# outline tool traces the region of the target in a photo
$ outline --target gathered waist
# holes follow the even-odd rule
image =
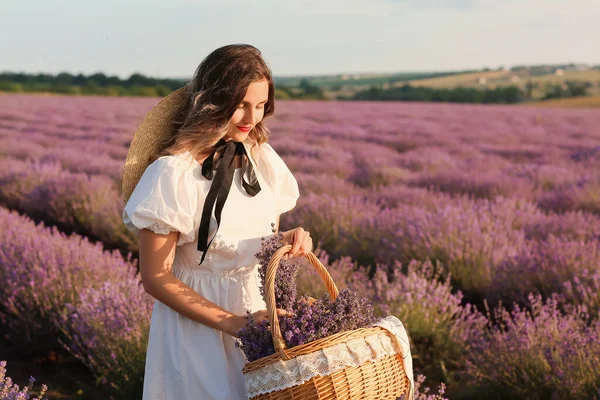
[[[225,277],[237,277],[254,273],[258,268],[261,264],[256,264],[232,269],[228,270],[221,270],[219,269],[206,267],[202,268],[188,268],[174,264],[173,267],[172,272],[175,277],[179,279],[191,276],[202,275]]]

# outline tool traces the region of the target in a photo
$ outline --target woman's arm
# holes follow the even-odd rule
[[[237,337],[237,331],[246,325],[246,318],[236,315],[209,301],[172,275],[172,265],[179,234],[178,232],[171,232],[167,235],[160,235],[143,228],[140,232],[140,252],[139,259],[141,276],[144,289],[147,293],[174,310],[195,321]]]

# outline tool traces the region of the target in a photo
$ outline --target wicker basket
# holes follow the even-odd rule
[[[353,399],[396,399],[407,394],[410,383],[404,368],[402,352],[398,350],[395,354],[387,355],[373,361],[367,361],[357,366],[352,365],[344,367],[324,376],[317,375],[301,384],[248,397],[254,400],[264,399],[277,400],[290,399],[313,400]],[[272,257],[267,268],[265,295],[273,341],[276,353],[248,363],[242,370],[247,380],[249,375],[262,377],[273,365],[323,350],[327,351],[337,345],[343,346],[351,340],[372,339],[371,336],[375,337],[388,336],[395,349],[400,349],[395,335],[381,327],[372,327],[343,332],[302,345],[287,349],[280,329],[275,302],[274,285],[276,273],[281,257],[291,249],[292,245],[286,245],[276,251]],[[327,270],[313,253],[309,253],[306,257],[318,272],[332,298],[337,298],[338,290]]]

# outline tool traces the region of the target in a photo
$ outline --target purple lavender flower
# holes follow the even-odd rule
[[[414,400],[448,400],[444,395],[446,390],[446,386],[443,382],[439,386],[438,393],[433,394],[432,392],[430,395],[430,388],[424,387],[424,383],[426,379],[425,375],[419,374],[415,377],[414,382],[415,386],[414,391]]]
[[[597,369],[600,365],[600,321],[596,320],[588,324],[586,314],[580,309],[576,308],[566,315],[560,311],[558,298],[554,296],[544,301],[540,295],[530,295],[528,307],[524,309],[516,304],[511,312],[499,307],[489,316],[490,320],[486,335],[472,341],[466,371],[470,386],[479,385],[481,391],[489,391],[496,394],[497,398],[507,399],[518,398],[541,398],[588,399],[595,398],[600,391]]]
[[[258,359],[275,353],[272,336],[268,322],[264,320],[257,323],[253,319],[252,314],[248,311],[246,314],[247,321],[246,326],[238,331],[239,341],[235,342],[236,347],[242,349],[248,361],[253,361]]]
[[[31,397],[31,393],[35,380],[34,376],[30,378],[27,386],[21,389],[18,385],[14,384],[11,378],[6,375],[6,369],[7,361],[0,361],[0,400],[23,400],[27,399],[32,400],[46,400],[48,399],[45,394],[48,389],[47,385],[42,384],[41,389],[38,396],[34,398]]]
[[[298,270],[299,262],[293,259],[285,261],[282,258],[276,273],[275,284],[275,299],[276,307],[291,311],[297,295],[296,282],[296,275]],[[265,298],[266,277],[267,267],[273,255],[283,244],[283,235],[281,232],[262,239],[261,250],[255,255],[261,265],[259,272],[261,280],[261,285],[260,289],[261,295]]]

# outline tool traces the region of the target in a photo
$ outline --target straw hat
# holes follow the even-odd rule
[[[179,107],[185,100],[188,88],[187,84],[170,94],[164,98],[153,108],[149,111],[140,124],[135,133],[130,145],[124,167],[122,181],[122,197],[125,204],[130,196],[140,179],[149,163],[149,157],[153,154],[163,149],[166,143],[175,133],[171,123],[176,116]]]

